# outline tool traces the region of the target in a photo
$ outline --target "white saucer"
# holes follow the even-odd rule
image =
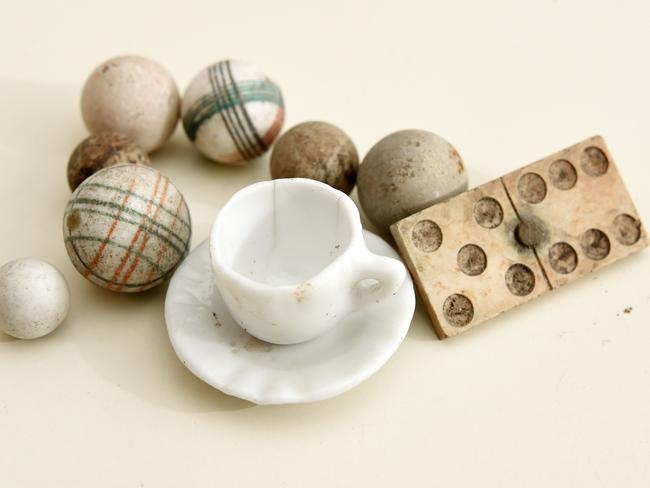
[[[225,393],[260,404],[276,404],[310,402],[329,398],[349,390],[372,375],[391,357],[406,335],[414,312],[415,298],[412,281],[408,275],[405,282],[396,295],[380,304],[372,305],[350,315],[334,329],[311,341],[293,345],[276,345],[260,341],[247,333],[231,318],[213,281],[210,265],[208,241],[203,241],[185,260],[171,279],[165,300],[165,315],[169,336],[176,353],[186,367],[204,381]],[[365,243],[372,252],[399,259],[397,253],[381,238],[364,230]]]

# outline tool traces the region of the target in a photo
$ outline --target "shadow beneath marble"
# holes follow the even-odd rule
[[[0,343],[5,342],[12,342],[17,340],[19,340],[7,334],[0,332]]]

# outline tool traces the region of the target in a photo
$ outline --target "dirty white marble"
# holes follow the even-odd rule
[[[47,335],[56,329],[66,318],[70,304],[70,294],[66,280],[59,270],[47,262],[33,258],[24,258],[11,261],[0,267],[0,331],[19,339],[34,339]]]

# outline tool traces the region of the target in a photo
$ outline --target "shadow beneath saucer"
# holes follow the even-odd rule
[[[115,385],[146,401],[175,410],[196,412],[227,411],[249,408],[254,404],[221,393],[192,375],[177,358],[168,339],[163,310],[165,286],[135,295],[119,294],[103,290],[86,282],[80,277],[75,282],[75,296],[79,305],[70,318],[71,327],[67,337],[76,343],[83,357],[96,372]]]

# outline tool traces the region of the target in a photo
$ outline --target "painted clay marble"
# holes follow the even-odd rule
[[[70,295],[67,283],[60,271],[48,263],[37,259],[28,258],[11,261],[0,268],[0,331],[20,339],[34,339],[47,335],[58,327],[65,319],[69,309]]]
[[[400,261],[371,253],[364,244],[359,213],[355,204],[347,195],[315,180],[295,178],[261,182],[249,186],[236,193],[219,212],[210,235],[212,266],[217,286],[232,316],[248,332],[259,339],[278,344],[293,344],[313,339],[334,327],[348,315],[369,305],[385,301],[401,287],[407,273]],[[369,280],[373,280],[374,286],[361,286]]]
[[[63,222],[63,232],[67,252],[75,267],[85,278],[104,288],[119,292],[138,292],[154,287],[168,278],[179,263],[188,253],[191,234],[190,214],[182,195],[167,177],[149,166],[129,164],[109,167],[98,172],[84,181],[71,196],[65,211]]]
[[[351,389],[375,373],[387,362],[406,336],[414,312],[415,300],[413,285],[408,274],[399,290],[380,303],[372,303],[347,317],[328,333],[309,341],[289,346],[277,345],[261,341],[244,331],[230,315],[210,273],[204,271],[211,266],[207,240],[195,249],[181,265],[171,280],[165,300],[165,318],[170,339],[176,353],[183,364],[199,378],[223,392],[260,404],[280,404],[317,401],[332,397]],[[399,256],[384,240],[369,232],[363,231],[364,241],[370,252],[398,260]]]
[[[467,190],[467,177],[461,157],[454,147],[441,137],[431,132],[420,130],[404,130],[388,135],[373,146],[364,159],[360,167],[357,184],[360,203],[366,215],[379,228],[386,229],[394,222],[435,203]]]
[[[212,160],[228,164],[241,164],[257,157],[267,151],[281,130],[284,119],[284,104],[280,88],[251,63],[235,60],[226,60],[211,65],[201,71],[191,82],[185,92],[182,102],[182,116],[184,129],[189,138],[203,155]]]
[[[272,178],[308,178],[323,182],[347,194],[351,192],[355,184],[359,165],[358,153],[351,139],[344,131],[333,125],[325,122],[314,121],[300,124],[294,127],[280,137],[273,148],[270,166]]]
[[[170,74],[161,66],[155,62],[144,57],[129,55],[110,59],[98,66],[88,78],[83,89],[81,101],[81,109],[84,122],[91,133],[110,131],[125,134],[146,152],[154,151],[167,141],[171,135],[178,121],[180,100],[176,83]]]
[[[146,153],[126,136],[112,132],[103,132],[84,139],[74,150],[69,159],[67,170],[68,181],[70,188],[74,191],[82,181],[103,168],[120,164],[150,164],[150,160]]]

